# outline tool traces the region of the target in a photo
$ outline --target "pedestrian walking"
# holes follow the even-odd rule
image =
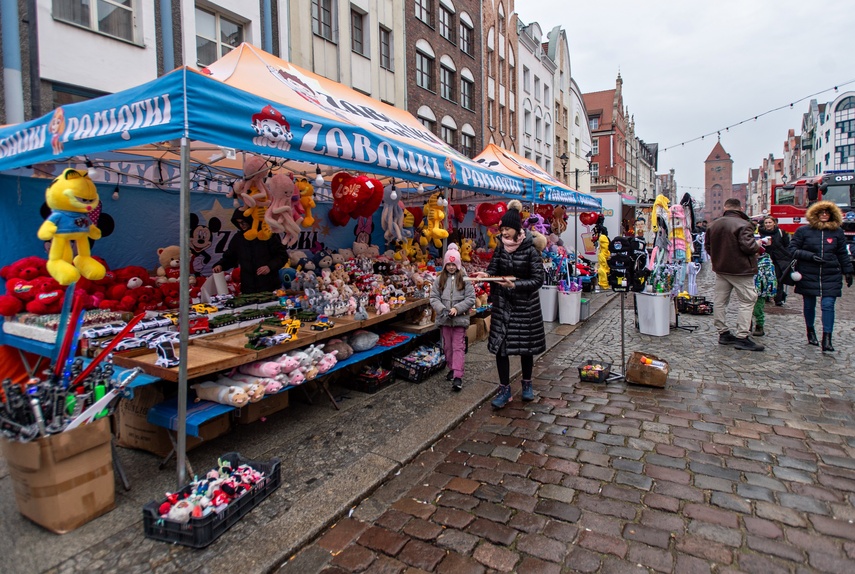
[[[522,401],[533,401],[532,380],[534,356],[545,351],[546,345],[542,314],[539,298],[539,289],[543,285],[545,273],[540,253],[530,232],[522,230],[520,213],[523,205],[517,200],[510,200],[508,210],[503,216],[500,223],[501,240],[497,246],[485,273],[478,273],[476,277],[506,277],[505,280],[491,283],[492,317],[487,349],[496,356],[499,385],[498,391],[492,403],[494,408],[502,408],[511,400],[510,377],[510,356],[519,354],[522,368]]]
[[[766,216],[762,222],[758,232],[762,239],[767,237],[771,240],[764,248],[769,255],[774,265],[777,281],[777,292],[774,298],[775,306],[782,306],[787,298],[783,277],[792,259],[789,252],[790,235],[778,227],[777,220],[771,216]]]
[[[828,201],[820,201],[811,206],[806,213],[807,225],[796,229],[788,250],[796,261],[796,267],[802,278],[796,282],[795,292],[803,296],[803,311],[806,327],[808,344],[818,345],[815,329],[816,301],[820,297],[821,319],[823,331],[821,348],[823,352],[834,352],[832,341],[836,299],[842,295],[842,287],[844,276],[847,287],[851,287],[853,282],[853,264],[846,247],[846,237],[841,227],[843,219],[842,213],[835,203]]]
[[[456,244],[450,242],[443,259],[443,267],[433,283],[429,301],[436,314],[436,324],[440,326],[444,351],[449,369],[447,379],[453,381],[452,388],[456,392],[462,390],[462,378],[464,374],[465,348],[465,332],[470,323],[469,312],[475,303],[475,292],[472,283],[464,280],[465,272],[462,267],[460,253]]]
[[[754,306],[757,299],[754,280],[758,270],[757,263],[757,255],[764,252],[763,246],[754,237],[754,224],[742,210],[741,202],[735,198],[730,198],[725,201],[723,215],[710,224],[706,233],[704,246],[710,257],[713,270],[716,275],[714,291],[714,324],[719,334],[719,344],[733,345],[740,350],[763,351],[765,346],[756,343],[749,337]],[[735,336],[729,329],[726,322],[726,314],[731,294],[735,290],[738,301],[737,330]]]
[[[768,251],[758,258],[758,272],[754,279],[754,283],[757,296],[753,311],[753,320],[754,326],[751,335],[757,337],[765,335],[765,305],[769,300],[777,295],[778,288],[775,267],[771,257]]]

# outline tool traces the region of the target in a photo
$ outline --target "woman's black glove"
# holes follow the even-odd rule
[[[824,261],[821,255],[813,255],[812,258],[813,261],[817,263],[822,264]]]
[[[853,283],[853,274],[847,274],[845,277],[846,287],[851,287]]]

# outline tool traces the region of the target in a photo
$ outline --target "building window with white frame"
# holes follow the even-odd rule
[[[368,47],[365,35],[365,14],[351,7],[351,39],[352,51],[363,56],[367,56]]]
[[[439,31],[442,36],[453,43],[455,39],[454,35],[455,31],[454,22],[454,14],[449,10],[443,6],[440,6],[439,11]]]
[[[460,142],[460,151],[469,158],[474,157],[475,153],[475,139],[472,135],[465,133],[461,133]]]
[[[526,109],[524,112],[524,131],[525,135],[531,135],[532,131],[532,112]]]
[[[541,100],[541,82],[539,77],[536,74],[534,77],[534,94],[536,102]]]
[[[590,173],[591,177],[599,177],[599,164],[597,163],[593,163],[591,164]]]
[[[427,118],[423,117],[418,118],[422,125],[432,133],[435,133],[436,122]]]
[[[455,143],[456,135],[456,130],[450,127],[443,125],[441,128],[441,134],[442,140],[450,146],[454,147]]]
[[[466,78],[461,78],[461,86],[460,103],[462,107],[471,110],[473,109],[473,104],[474,82]]]
[[[196,8],[196,31],[197,65],[206,66],[216,61],[244,41],[244,25],[220,14],[210,12]]]
[[[594,137],[593,139],[592,137],[592,148],[591,152],[592,156],[595,156],[599,154],[599,139],[598,137]]]
[[[428,90],[433,91],[433,70],[434,58],[431,57],[417,50],[416,55],[416,85]]]
[[[380,55],[380,67],[393,72],[393,54],[392,31],[382,26],[380,26],[379,31]]]
[[[433,28],[432,9],[433,0],[415,0],[415,17]]]
[[[334,17],[332,0],[312,0],[312,11],[313,33],[330,41],[334,41],[333,17]]]
[[[599,118],[600,117],[596,116],[595,117],[591,117],[589,120],[589,126],[591,130],[597,130],[599,127]]]
[[[474,46],[473,42],[474,32],[473,28],[461,20],[460,29],[459,48],[465,53],[471,56],[474,52]]]
[[[138,0],[100,0],[96,2],[89,0],[52,0],[52,15],[54,19],[77,25],[110,36],[131,42],[136,42],[135,12],[137,8]]]
[[[523,88],[526,93],[530,93],[531,87],[530,83],[531,81],[530,76],[531,76],[529,68],[523,65]]]
[[[452,70],[444,66],[440,66],[440,83],[441,91],[440,93],[443,98],[451,101],[455,101],[455,95],[454,90],[456,81],[455,80],[455,72]]]

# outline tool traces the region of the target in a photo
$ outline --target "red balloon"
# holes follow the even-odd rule
[[[334,205],[329,212],[329,218],[332,224],[336,226],[344,226],[350,221],[350,217],[348,214],[341,211]]]
[[[376,179],[361,176],[356,178],[360,183],[360,188],[358,202],[356,206],[351,212],[351,217],[371,217],[376,210],[378,209],[384,198],[384,190],[382,182]]]
[[[339,172],[333,176],[331,186],[334,208],[337,208],[339,212],[348,215],[354,210],[359,200],[359,185],[355,178],[344,172]]]
[[[412,214],[414,218],[414,227],[418,228],[424,216],[422,207],[413,206],[411,207],[406,207],[406,210]]]
[[[588,225],[588,226],[596,224],[599,215],[595,212],[583,212],[579,214],[579,218],[580,222],[584,225]]]
[[[491,227],[499,224],[503,215],[507,212],[507,206],[501,202],[496,203],[482,203],[477,206],[476,211],[475,222],[486,227]]]

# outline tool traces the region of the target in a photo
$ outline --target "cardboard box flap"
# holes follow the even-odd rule
[[[3,449],[3,455],[10,467],[16,467],[26,471],[35,471],[40,469],[41,465],[41,447],[38,441],[23,443],[25,442],[12,441],[7,439],[2,441]]]
[[[110,441],[111,437],[108,417],[104,417],[89,424],[83,425],[71,431],[57,434],[51,436],[54,458],[58,462],[77,455]]]

